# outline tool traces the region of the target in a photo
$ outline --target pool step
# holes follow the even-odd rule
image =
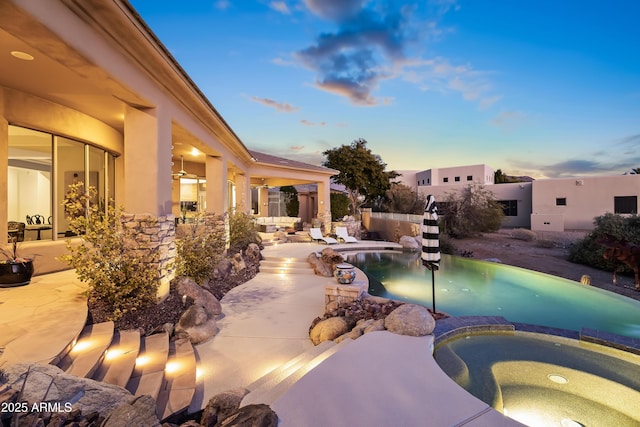
[[[333,341],[326,341],[277,368],[248,386],[250,393],[245,396],[241,403],[241,407],[253,404],[257,404],[261,403],[269,405],[285,394],[287,390],[301,378],[319,364],[354,340],[347,339],[336,345]]]
[[[90,378],[102,362],[105,353],[112,341],[114,333],[114,323],[109,321],[101,323],[85,326],[70,350],[60,361],[57,366],[69,374],[81,377],[86,377]]]

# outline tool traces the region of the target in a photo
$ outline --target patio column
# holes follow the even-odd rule
[[[320,219],[324,226],[325,232],[331,232],[331,217],[330,194],[330,184],[328,179],[325,181],[321,181],[317,183],[318,193],[318,219]]]
[[[9,204],[8,195],[8,122],[5,116],[4,90],[0,87],[0,201],[4,202],[5,209],[0,209],[0,246],[8,242],[8,219],[6,206]]]
[[[237,174],[235,179],[236,187],[236,202],[238,211],[245,212],[249,212],[250,202],[250,181],[246,174]]]
[[[206,190],[206,212],[211,213],[216,213],[221,215],[227,212],[229,208],[228,203],[228,186],[227,179],[228,171],[227,164],[223,157],[217,157],[207,156],[206,161],[206,170],[205,172],[207,185]]]
[[[269,215],[269,196],[268,187],[260,187],[259,190],[259,204],[260,202],[259,211],[259,216],[264,217],[268,217]]]
[[[124,128],[124,203],[125,211],[131,213],[147,213],[158,216],[171,214],[171,172],[171,118],[167,110],[160,107],[143,111],[127,106],[125,111]]]

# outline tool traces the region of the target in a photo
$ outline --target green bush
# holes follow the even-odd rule
[[[189,225],[188,230],[181,239],[176,240],[176,274],[179,276],[188,276],[202,286],[206,280],[208,280],[213,277],[214,270],[222,259],[226,248],[226,240],[224,227],[217,227],[204,233],[201,218],[197,218],[195,224]]]
[[[285,206],[287,216],[292,217],[298,217],[299,213],[299,204],[298,193],[295,187],[291,186],[284,186],[279,189],[284,194]]]
[[[349,208],[350,204],[348,196],[342,193],[330,193],[331,216],[333,221],[337,221],[348,215],[349,215]]]
[[[594,218],[595,229],[584,238],[570,245],[568,259],[573,262],[591,266],[600,269],[613,271],[614,263],[603,258],[604,247],[596,242],[610,235],[618,239],[623,239],[636,244],[640,244],[640,217],[636,215],[628,216],[623,216],[610,213]],[[628,273],[632,271],[626,267],[622,271]]]
[[[75,269],[79,279],[88,284],[87,294],[91,300],[100,301],[111,310],[110,320],[116,320],[130,312],[149,307],[157,301],[158,273],[156,267],[158,258],[157,251],[137,250],[136,236],[138,230],[123,226],[123,209],[109,205],[106,209],[97,205],[89,206],[85,215],[79,214],[83,207],[88,205],[81,202],[94,197],[95,189],[88,187],[86,193],[83,189],[83,183],[71,186],[65,197],[65,204],[70,230],[81,237],[79,246],[75,240],[67,240],[68,253],[60,258]]]
[[[247,248],[248,245],[252,243],[261,244],[262,240],[255,226],[254,219],[250,214],[238,211],[232,211],[229,215],[229,243],[231,252],[239,252]]]

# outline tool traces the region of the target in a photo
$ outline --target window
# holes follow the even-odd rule
[[[503,212],[505,216],[513,217],[518,215],[517,206],[517,200],[506,200],[502,201],[497,201],[502,205],[503,209]]]
[[[460,177],[458,176],[457,175],[454,179],[455,182],[460,182]]]
[[[472,181],[473,179],[472,175],[468,175],[466,179],[468,180],[466,181]]]
[[[634,214],[638,213],[637,206],[637,196],[614,196],[614,213],[619,214]]]
[[[448,177],[444,177],[446,178],[443,178],[443,182],[446,183],[448,182]]]
[[[87,182],[97,190],[96,202],[105,206],[115,194],[115,157],[99,148],[77,141],[43,132],[10,125],[8,135],[9,144],[8,159],[8,187],[7,208],[8,220],[27,223],[25,235],[25,240],[47,240],[64,237],[68,227],[62,203],[70,185]],[[28,224],[35,215],[34,224]]]
[[[556,198],[556,206],[566,206],[567,204],[566,198]]]
[[[430,180],[431,179],[427,178],[427,184],[430,184]]]

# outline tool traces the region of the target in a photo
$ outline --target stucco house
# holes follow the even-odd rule
[[[38,221],[27,225],[24,251],[40,254],[36,266],[36,274],[67,268],[55,258],[65,250],[66,223],[61,204],[69,184],[81,182],[96,186],[101,203],[112,199],[128,213],[153,217],[163,231],[159,244],[163,249],[165,265],[169,265],[174,253],[175,218],[186,208],[197,209],[209,214],[222,214],[234,208],[265,215],[268,186],[316,184],[319,215],[330,210],[329,185],[335,170],[282,159],[249,150],[127,1],[123,0],[7,0],[0,2],[0,201],[6,208],[0,210],[0,244],[7,244],[8,221],[27,222],[35,217]],[[172,273],[161,266],[164,283]]]

